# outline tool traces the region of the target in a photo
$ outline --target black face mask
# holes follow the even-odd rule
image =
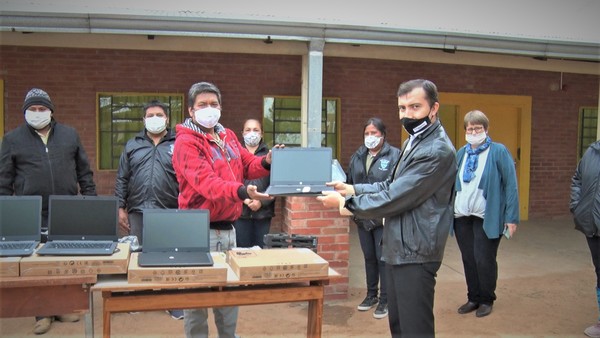
[[[401,119],[403,126],[407,132],[411,135],[413,135],[425,129],[425,128],[431,124],[431,120],[429,119],[429,115],[425,116],[425,117],[418,119],[409,118],[405,117]]]

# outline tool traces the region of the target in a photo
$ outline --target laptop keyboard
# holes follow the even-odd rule
[[[21,250],[28,249],[33,245],[30,243],[0,243],[0,250]]]
[[[48,248],[67,249],[111,249],[112,243],[108,243],[104,242],[100,243],[80,242],[50,242],[46,244]]]

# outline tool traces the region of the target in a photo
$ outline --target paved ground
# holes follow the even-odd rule
[[[597,320],[598,314],[595,292],[595,278],[587,245],[582,234],[574,230],[570,219],[523,222],[514,238],[502,241],[499,252],[499,278],[497,292],[498,299],[490,316],[477,319],[474,314],[460,315],[456,313],[456,308],[466,301],[466,290],[460,254],[454,237],[449,238],[443,265],[438,274],[435,309],[437,336],[443,338],[470,337],[584,337],[583,330]],[[351,233],[352,248],[350,262],[350,292],[347,300],[325,302],[323,336],[335,338],[342,337],[389,337],[387,319],[377,320],[372,317],[372,312],[358,312],[355,308],[365,295],[363,263],[355,229]],[[306,305],[300,303],[241,307],[237,332],[244,338],[255,337],[305,337]],[[113,317],[113,337],[183,337],[183,322],[171,319],[165,312],[149,312],[136,314],[118,314]],[[32,332],[34,318],[0,319],[0,337],[36,337]],[[83,337],[84,328],[83,322],[75,323],[55,323],[51,331],[42,337]],[[96,294],[95,321],[96,337],[101,335],[100,297]],[[216,330],[211,326],[211,337],[216,337]]]

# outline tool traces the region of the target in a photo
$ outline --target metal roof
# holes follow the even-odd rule
[[[434,48],[450,51],[470,51],[573,60],[600,61],[600,0],[459,0],[455,1],[433,0],[426,1],[384,0],[360,1],[353,0],[297,1],[273,0],[236,0],[202,1],[181,0],[150,3],[146,1],[122,0],[87,1],[83,0],[0,0],[0,31],[131,34],[263,39],[309,41],[313,39],[322,39],[327,43],[366,44]]]

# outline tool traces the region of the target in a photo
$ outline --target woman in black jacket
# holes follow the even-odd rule
[[[400,158],[401,153],[399,149],[387,143],[385,139],[386,129],[381,119],[375,117],[367,120],[363,131],[364,137],[364,142],[352,156],[350,160],[347,183],[352,185],[362,183],[373,183],[387,180],[391,176],[396,165]],[[381,258],[381,242],[383,231],[383,219],[363,219],[353,218],[358,227],[359,238],[365,262],[367,293],[366,297],[357,309],[361,311],[366,311],[378,304],[373,316],[378,319],[385,318],[387,314],[387,296],[384,277],[385,265]]]
[[[245,199],[242,214],[234,224],[236,232],[236,241],[238,247],[251,247],[255,246],[264,247],[264,235],[268,234],[270,229],[271,220],[274,215],[275,200],[259,200]],[[262,138],[263,134],[261,123],[257,120],[253,119],[248,119],[244,124],[242,132],[245,148],[251,153],[255,155],[262,156],[268,154],[269,150]],[[252,180],[245,180],[245,185],[256,185],[259,192],[264,192],[270,184],[270,177],[266,176],[261,178]]]

